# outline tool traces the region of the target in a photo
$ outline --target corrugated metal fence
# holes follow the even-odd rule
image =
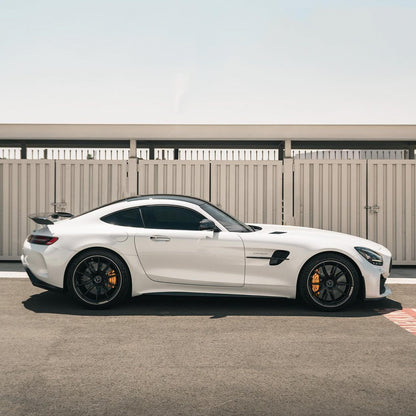
[[[220,162],[211,162],[211,193],[210,198],[211,202],[236,217],[244,221],[250,222],[278,224],[282,224],[282,181],[283,175],[282,166],[282,162]]]
[[[330,161],[296,160],[294,164],[294,204],[295,210],[294,215],[296,224],[302,226],[325,229],[347,233],[359,236],[366,237],[366,180],[366,161]]]
[[[16,259],[20,252],[24,240],[30,230],[34,228],[34,223],[27,218],[28,214],[38,212],[50,212],[53,208],[55,184],[54,165],[54,161],[38,161],[16,160],[0,161],[0,259]]]
[[[1,160],[0,165],[0,260],[17,259],[20,253],[23,242],[27,235],[35,228],[35,224],[27,218],[28,214],[34,213],[53,212],[55,205],[57,210],[66,210],[74,214],[78,214],[101,205],[126,196],[126,161],[64,161],[42,160]]]
[[[143,194],[155,194],[160,193],[190,195],[207,200],[209,200],[210,172],[210,163],[199,161],[139,161],[138,166],[139,181],[138,184],[138,193]]]
[[[368,238],[376,241],[388,247],[392,252],[396,264],[416,264],[416,161],[402,160],[398,161],[368,162],[368,201],[367,205],[368,217]]]
[[[304,160],[295,160],[294,165],[294,224],[349,233],[373,240],[389,248],[393,255],[394,265],[416,265],[416,161],[412,160],[322,161]]]
[[[76,215],[112,201],[120,199],[126,196],[127,176],[127,163],[124,161],[101,161],[57,160],[55,166],[56,188],[55,192],[57,206],[57,210],[65,210]]]
[[[34,226],[27,218],[28,213],[47,211],[52,211],[54,207],[77,214],[114,200],[134,194],[163,193],[187,194],[209,200],[244,221],[262,223],[285,223],[344,232],[368,238],[387,246],[393,252],[395,264],[416,264],[416,160],[314,160],[286,159],[281,161],[154,161],[129,159],[129,161],[63,160],[0,160],[0,260],[17,259],[23,240]]]

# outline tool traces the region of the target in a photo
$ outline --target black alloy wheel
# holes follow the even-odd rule
[[[68,269],[67,274],[67,281],[68,289],[72,297],[79,303],[89,308],[96,309],[101,309],[109,307],[121,302],[131,293],[131,284],[129,271],[123,262],[114,254],[108,251],[102,250],[95,250],[83,253],[75,258]]]
[[[317,256],[306,263],[301,272],[299,278],[299,286],[301,297],[309,304],[320,310],[329,311],[336,311],[344,308],[354,302],[359,291],[360,283],[360,277],[352,261],[341,255],[334,253],[330,253]]]

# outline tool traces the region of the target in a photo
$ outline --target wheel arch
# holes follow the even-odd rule
[[[339,256],[343,257],[348,260],[352,263],[355,269],[358,274],[360,281],[360,286],[358,296],[360,300],[364,300],[366,291],[365,288],[365,281],[362,274],[360,269],[354,259],[344,253],[338,251],[330,250],[328,251],[324,251],[317,253],[306,260],[299,271],[297,278],[296,291],[296,298],[298,298],[300,290],[299,291],[300,277],[307,263],[315,258],[324,254],[335,254]]]
[[[86,253],[98,250],[105,252],[111,253],[111,254],[116,256],[125,266],[128,272],[128,277],[130,281],[130,289],[132,285],[131,276],[131,272],[127,262],[125,260],[119,253],[113,250],[107,248],[105,247],[95,246],[93,247],[89,247],[82,250],[76,253],[70,260],[66,266],[64,276],[64,281],[63,288],[64,292],[67,292],[68,271],[71,266],[78,256],[79,256]]]

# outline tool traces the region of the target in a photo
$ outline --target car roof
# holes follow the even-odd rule
[[[168,200],[173,200],[191,203],[198,205],[202,205],[208,203],[207,201],[197,198],[189,196],[182,195],[166,194],[151,194],[147,195],[142,195],[131,197],[126,198],[125,201],[135,201],[155,199]]]
[[[165,194],[150,194],[148,195],[141,195],[129,197],[114,201],[92,209],[88,211],[72,217],[74,219],[81,217],[85,215],[100,211],[105,208],[112,208],[117,209],[116,205],[128,202],[152,200],[163,200],[180,201],[195,204],[199,206],[210,203],[201,199],[183,195]]]

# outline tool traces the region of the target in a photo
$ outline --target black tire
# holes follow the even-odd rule
[[[299,276],[299,289],[301,297],[306,303],[319,310],[324,311],[337,311],[345,308],[355,302],[360,289],[361,278],[354,263],[347,258],[336,253],[323,253],[314,257],[304,264]]]
[[[115,306],[126,300],[131,294],[131,280],[129,270],[123,261],[115,254],[109,250],[101,249],[92,249],[79,254],[74,257],[67,270],[66,277],[66,282],[68,291],[73,299],[78,303],[89,309],[103,309]]]

